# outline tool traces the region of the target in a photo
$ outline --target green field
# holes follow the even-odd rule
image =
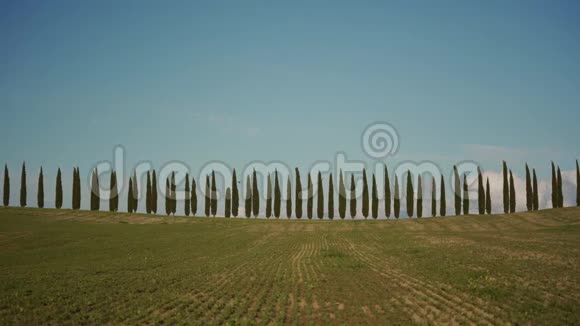
[[[430,219],[361,221],[305,221],[207,218],[168,218],[68,210],[0,208],[0,324],[74,324],[83,323],[142,324],[183,322],[190,324],[391,324],[423,323],[490,324],[524,323],[545,324],[580,324],[580,208],[569,208],[508,215],[447,217]]]

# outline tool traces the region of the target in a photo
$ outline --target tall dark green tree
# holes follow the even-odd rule
[[[217,213],[217,189],[215,175],[215,173],[212,169],[212,173],[211,182],[212,182],[211,187],[211,213],[213,217],[215,217]],[[254,214],[255,216],[258,214]]]
[[[254,168],[252,176],[252,187],[253,185],[252,197],[253,203],[252,201],[253,216],[256,217],[258,216],[259,212],[260,201],[258,185],[256,172]]]
[[[151,178],[150,171],[147,171],[146,182],[146,212],[147,214],[151,214],[152,211],[151,206]],[[185,214],[188,215],[190,214]]]
[[[420,173],[418,177],[417,192],[417,203],[416,201],[417,210],[416,208],[417,214],[417,218],[421,218],[422,217],[423,201],[422,181]]]
[[[72,199],[71,206],[73,210],[76,209],[77,209],[76,204],[76,197],[77,195],[76,191],[77,183],[77,172],[76,168],[73,168],[72,188]]]
[[[307,215],[308,219],[312,219],[313,213],[313,186],[311,178],[311,173],[308,173],[307,196],[308,196],[307,201]]]
[[[491,207],[492,209],[491,202],[491,196],[490,189],[489,178],[487,178],[486,183],[486,187],[485,204],[486,212],[487,214],[491,214]]]
[[[239,198],[238,185],[236,173],[235,169],[233,169],[232,186],[232,216],[236,217],[238,216],[239,202]]]
[[[329,177],[329,181],[328,200],[328,218],[332,220],[334,217],[334,189],[332,172]]]
[[[354,178],[354,175],[351,174],[350,193],[350,214],[353,219],[356,217],[357,206],[356,199],[356,186]]]
[[[338,201],[339,207],[338,209],[340,218],[344,220],[346,213],[346,190],[344,182],[342,169],[340,169],[339,173],[339,194]]]
[[[480,215],[486,214],[485,213],[485,190],[483,182],[483,176],[480,168],[478,166],[478,211]]]
[[[533,193],[532,182],[530,172],[527,163],[525,164],[526,180],[526,207],[528,211],[534,210],[533,209]]]
[[[10,198],[10,181],[8,169],[6,163],[5,165],[4,173],[3,188],[3,205],[5,206],[9,206]]]
[[[378,204],[379,200],[378,199],[377,187],[375,175],[373,172],[372,180],[372,184],[371,205],[371,215],[375,220],[378,216]]]
[[[385,163],[384,170],[384,203],[385,215],[388,219],[389,218],[391,214],[391,187],[389,177],[388,169],[386,164]]]
[[[409,170],[407,174],[406,191],[406,208],[408,217],[411,218],[414,214],[414,189],[411,174]]]
[[[295,168],[295,177],[296,181],[295,192],[295,214],[297,219],[301,219],[303,211],[302,204],[302,189],[300,173],[298,168]]]
[[[539,208],[539,202],[538,185],[536,173],[534,168],[533,170],[533,210],[537,211]]]
[[[176,213],[176,205],[177,207],[176,198],[176,187],[175,176],[175,172],[172,172],[171,179],[171,184],[170,182],[171,190],[171,212],[174,216]]]
[[[26,171],[25,164],[23,161],[21,176],[21,180],[20,199],[20,206],[22,207],[26,207],[27,205],[27,195],[26,176]]]
[[[59,209],[62,207],[63,201],[63,195],[62,180],[62,176],[60,168],[58,168],[57,173],[56,179],[55,198],[55,208]]]
[[[109,211],[112,212],[118,211],[117,210],[115,206],[115,201],[117,200],[118,194],[116,178],[116,173],[113,169],[110,174],[109,193]]]
[[[290,175],[288,176],[287,185],[287,192],[286,197],[287,195],[286,202],[286,214],[288,219],[290,219],[292,215],[292,192]]]
[[[563,207],[564,199],[563,200],[562,177],[559,165],[557,169],[557,177],[558,191],[557,196],[558,194],[558,207],[561,208]]]
[[[436,195],[436,183],[435,178],[436,177],[432,176],[432,182],[431,201],[431,216],[436,218],[437,214]]]
[[[444,177],[445,176],[441,175],[440,194],[440,214],[442,217],[446,216],[446,193]]]
[[[271,178],[270,173],[268,173],[267,178],[266,201],[266,210],[265,212],[266,218],[270,218],[272,214],[272,189]]]
[[[469,197],[468,182],[467,184],[466,174],[464,174],[463,183],[463,213],[464,215],[468,215],[469,213],[469,208],[470,202]]]
[[[137,212],[138,208],[139,200],[139,194],[138,181],[136,173],[136,170],[134,170],[133,179],[132,178],[133,186],[133,202],[132,206],[133,208],[133,212]]]
[[[209,217],[211,212],[211,195],[210,190],[211,189],[210,182],[210,178],[208,174],[206,177],[205,191],[204,196],[205,201],[204,204],[204,212],[206,217]],[[250,211],[251,209],[251,203],[250,205]],[[249,175],[248,178],[249,180]],[[249,183],[248,186],[249,188]]]
[[[504,213],[509,213],[510,209],[510,202],[509,189],[508,172],[507,165],[505,161],[503,161],[503,201]]]
[[[281,191],[278,178],[278,173],[276,169],[275,171],[274,192],[274,205],[273,203],[274,209],[274,217],[279,218],[281,210]]]
[[[151,192],[151,210],[153,214],[157,214],[158,191],[157,182],[156,171],[154,170],[152,171]]]
[[[186,173],[185,181],[184,196],[184,213],[187,217],[188,216],[190,215],[191,203],[190,190],[189,179],[189,175],[190,174]]]
[[[171,202],[171,191],[170,182],[170,178],[169,175],[166,179],[165,199],[165,207],[166,215],[170,215],[172,211]],[[131,186],[131,181],[130,183],[130,188]],[[132,200],[131,203],[133,202]]]
[[[78,211],[81,207],[81,202],[82,196],[81,189],[81,185],[80,170],[78,166],[76,169],[76,183],[75,187],[76,195],[75,201],[76,199],[75,206]]]
[[[362,214],[366,220],[369,214],[369,193],[368,186],[367,182],[366,169],[363,169],[363,177],[362,175],[363,180],[362,199],[361,210],[362,208]]]
[[[191,181],[190,198],[191,212],[192,216],[196,216],[197,212],[197,187],[196,182],[194,177],[192,177]],[[232,212],[234,212],[233,203],[233,196],[232,199]],[[233,216],[237,216],[237,208],[235,211],[236,215]]]
[[[554,162],[552,160],[551,164],[552,180],[552,192],[551,196],[552,202],[552,207],[557,209],[558,205],[558,187],[557,178],[555,170]]]
[[[96,168],[95,168],[92,173],[91,184],[91,194],[90,201],[91,205],[90,206],[92,211],[98,211],[100,207],[100,188],[98,178],[98,172]]]
[[[127,211],[128,213],[132,213],[133,211],[133,206],[134,202],[133,197],[133,186],[132,177],[129,178],[128,186],[127,205]],[[166,207],[167,205],[167,200],[166,202]]]
[[[252,213],[252,193],[250,176],[248,174],[247,176],[246,182],[245,201],[245,214],[246,218],[250,217]]]
[[[461,213],[461,183],[458,171],[456,166],[453,167],[454,175],[454,197],[455,211],[455,215],[460,215]]]
[[[225,212],[224,214],[226,218],[229,218],[231,215],[231,191],[229,187],[228,186],[226,190],[225,203]]]
[[[44,180],[42,167],[41,166],[38,181],[37,200],[37,206],[40,208],[44,208],[44,184],[43,180]]]
[[[515,186],[512,172],[510,169],[509,173],[510,179],[509,181],[510,185],[510,191],[509,195],[510,201],[510,213],[515,213],[516,205],[516,199]]]
[[[578,160],[576,160],[576,173],[577,179],[576,177],[577,185],[577,196],[576,198],[577,206],[580,206],[580,170],[578,162]]]
[[[394,215],[396,219],[398,219],[400,214],[400,193],[398,179],[398,177],[395,173],[394,193],[393,205]]]
[[[317,216],[319,219],[323,219],[324,209],[324,193],[321,173],[319,170],[318,174],[317,191]]]

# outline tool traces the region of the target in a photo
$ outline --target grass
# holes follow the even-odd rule
[[[112,213],[43,209],[0,208],[0,324],[98,324],[107,323],[142,324],[182,322],[192,324],[404,324],[412,323],[458,324],[580,324],[580,208],[569,208],[508,215],[447,217],[431,219],[360,221],[306,221],[204,218],[164,218]]]

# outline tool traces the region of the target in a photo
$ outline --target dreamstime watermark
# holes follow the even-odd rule
[[[309,178],[312,184],[312,192],[315,198],[318,191],[318,175],[322,178],[323,191],[328,191],[330,175],[333,177],[334,192],[338,195],[341,179],[348,195],[354,175],[356,197],[361,198],[364,185],[362,177],[365,168],[370,193],[372,185],[372,178],[375,177],[379,199],[384,199],[385,181],[385,172],[389,173],[389,187],[394,188],[394,177],[398,179],[402,199],[406,196],[405,187],[410,173],[416,196],[418,176],[422,176],[423,199],[431,198],[431,193],[435,193],[440,200],[440,184],[443,177],[447,186],[453,192],[446,197],[450,199],[454,191],[453,171],[444,171],[441,166],[431,161],[403,161],[386,169],[387,158],[396,156],[400,143],[399,134],[394,126],[385,122],[377,122],[367,126],[361,134],[361,148],[365,154],[374,160],[369,164],[362,160],[351,160],[344,151],[338,151],[331,160],[317,160],[306,170],[300,170],[280,161],[253,161],[238,170],[222,161],[210,161],[202,165],[196,174],[186,162],[178,161],[169,161],[156,169],[150,161],[143,161],[128,169],[127,164],[127,151],[121,144],[114,147],[111,160],[98,162],[88,174],[89,184],[92,171],[96,169],[101,180],[106,180],[105,176],[115,170],[117,175],[117,183],[119,194],[126,190],[128,177],[135,177],[139,188],[138,198],[143,198],[147,173],[155,172],[157,188],[160,197],[166,197],[166,184],[174,175],[176,184],[175,198],[180,201],[187,197],[184,187],[186,177],[195,179],[195,191],[202,196],[206,196],[206,189],[212,189],[207,185],[215,176],[216,188],[215,198],[223,200],[227,187],[237,187],[241,199],[246,198],[249,180],[251,190],[255,174],[261,199],[267,199],[268,177],[273,194],[277,177],[281,198],[287,200],[287,189],[289,182],[291,187],[291,197],[295,197],[296,191],[297,173],[300,173],[301,192],[303,201],[307,199]],[[470,198],[477,198],[478,163],[471,161],[463,161],[456,164],[461,180],[465,175]],[[109,182],[99,182],[101,198],[110,198]],[[232,185],[234,172],[237,180],[236,185]],[[435,186],[437,191],[432,191]]]

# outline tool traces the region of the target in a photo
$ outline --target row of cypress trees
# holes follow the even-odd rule
[[[417,199],[415,195],[412,175],[408,170],[406,181],[406,209],[408,216],[423,217],[423,183],[420,174],[417,179]],[[353,219],[357,214],[356,182],[351,174],[348,196],[342,170],[339,172],[338,211],[340,218],[346,218],[347,197],[349,197],[350,215]],[[370,197],[366,169],[363,169],[362,179],[363,183],[361,211],[364,218],[371,216],[377,219],[379,198],[377,188],[376,178],[373,173]],[[453,166],[454,184],[454,203],[456,215],[469,214],[470,202],[467,175],[463,174],[463,185],[457,167]],[[267,175],[266,202],[265,214],[267,218],[280,216],[282,198],[278,174],[275,170],[273,188],[270,174]],[[324,218],[325,208],[329,219],[334,219],[334,185],[332,173],[328,180],[328,198],[326,208],[324,200],[324,186],[320,171],[317,176],[318,191],[316,216],[320,219]],[[259,213],[260,201],[257,175],[254,169],[251,179],[248,174],[246,182],[245,217],[257,217]],[[516,194],[513,173],[503,160],[503,205],[504,213],[514,213],[516,209]],[[528,211],[539,210],[538,183],[535,169],[530,170],[526,163],[526,207]],[[217,188],[214,170],[210,175],[206,176],[204,216],[217,216]],[[225,217],[238,216],[239,198],[237,176],[234,168],[231,187],[226,187],[225,198]],[[483,184],[483,175],[478,168],[478,214],[491,214],[491,199],[489,177]],[[156,171],[147,171],[146,196],[146,212],[156,214],[158,197]],[[556,208],[564,206],[561,169],[552,163],[552,206]],[[197,196],[195,179],[191,178],[191,188],[186,174],[184,210],[186,216],[197,214]],[[175,172],[166,179],[165,209],[167,215],[175,215],[177,202],[176,195]],[[138,211],[139,193],[136,172],[129,178],[127,202],[127,211],[132,213]],[[101,200],[98,172],[95,168],[91,174],[90,210],[99,210]],[[72,194],[72,209],[81,209],[81,184],[79,168],[75,167],[73,171]],[[109,211],[119,211],[117,173],[112,171],[110,181]],[[295,174],[295,215],[298,219],[302,218],[302,188],[300,172],[296,167]],[[388,170],[385,165],[384,176],[384,213],[387,218],[391,216],[391,189]],[[313,180],[308,173],[306,215],[310,220],[314,215]],[[395,176],[392,205],[394,218],[400,217],[400,190],[398,177]],[[63,202],[62,175],[59,167],[57,172],[55,194],[55,208],[61,208]],[[27,207],[26,166],[23,162],[21,176],[20,207]],[[44,173],[41,167],[38,179],[37,204],[39,208],[44,208]],[[286,214],[289,219],[293,212],[291,179],[289,175],[286,185]],[[4,206],[9,206],[10,188],[10,177],[6,164],[4,174],[3,200]],[[446,216],[445,180],[441,176],[440,185],[440,204],[439,215]],[[433,176],[431,194],[431,216],[437,216],[436,183]],[[580,206],[580,169],[576,160],[577,189],[576,205]]]

